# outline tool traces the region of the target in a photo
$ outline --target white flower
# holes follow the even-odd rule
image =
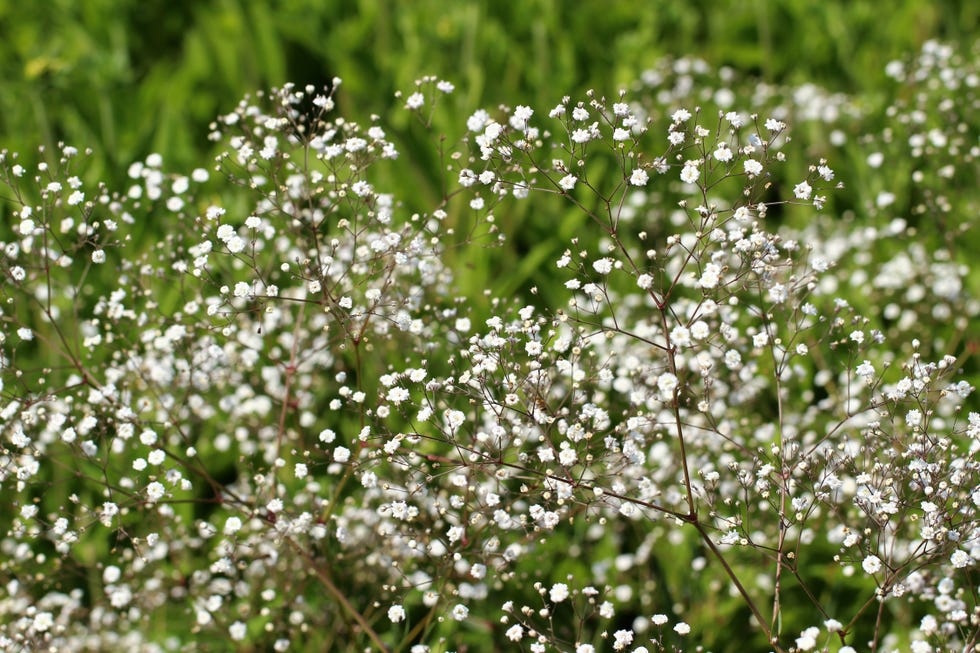
[[[913,428],[921,426],[923,421],[923,416],[921,411],[917,409],[911,409],[906,413],[905,420],[908,427]]]
[[[223,242],[227,243],[235,234],[234,228],[230,225],[226,224],[223,224],[218,227],[216,234],[217,238]]]
[[[685,109],[680,109],[671,114],[671,119],[673,123],[677,123],[687,121],[691,117],[691,113]]]
[[[690,334],[695,340],[702,340],[706,338],[710,335],[710,329],[708,324],[702,320],[699,320],[691,325]]]
[[[672,398],[674,392],[678,385],[678,379],[673,373],[665,372],[658,377],[657,384],[662,396],[666,399]]]
[[[867,574],[876,574],[882,567],[881,559],[874,555],[868,555],[862,562],[862,567]]]
[[[697,161],[687,161],[682,170],[680,177],[683,182],[691,184],[696,183],[700,176],[699,166]]]
[[[785,302],[788,296],[787,288],[782,284],[775,284],[768,290],[769,298],[773,303],[778,304]]]
[[[562,178],[559,182],[559,186],[565,191],[569,191],[573,189],[575,185],[577,180],[574,175],[568,174]]]
[[[452,608],[452,618],[457,621],[462,621],[466,619],[469,613],[469,611],[467,607],[461,604],[458,604]]]
[[[777,132],[785,129],[786,125],[782,122],[772,118],[770,118],[765,121],[765,125],[766,129],[772,132]]]
[[[234,297],[247,297],[251,289],[250,283],[244,282],[237,282],[234,288],[233,293]]]
[[[471,132],[478,132],[483,129],[490,118],[489,113],[485,110],[479,109],[468,118],[467,123],[467,129]]]
[[[161,499],[165,493],[165,488],[160,482],[154,481],[149,484],[146,489],[149,502],[155,502]]]
[[[555,583],[551,588],[549,592],[549,596],[552,602],[559,603],[565,600],[569,597],[569,591],[568,586],[564,583]]]
[[[746,159],[743,163],[743,167],[744,171],[749,178],[753,178],[762,173],[763,167],[761,163],[754,159]]]
[[[812,650],[817,644],[817,638],[820,632],[818,628],[814,627],[809,627],[802,632],[800,637],[796,638],[796,645],[799,650],[804,651]]]
[[[716,287],[719,283],[721,270],[720,266],[714,263],[706,264],[703,272],[698,284],[701,288],[708,289]]]
[[[614,639],[613,648],[618,651],[624,649],[631,644],[634,638],[634,633],[629,630],[618,630],[613,635]]]
[[[523,122],[527,122],[533,116],[534,112],[529,106],[519,105],[515,108],[513,116],[517,119]]]
[[[742,361],[740,352],[733,349],[726,351],[724,359],[727,367],[734,370],[739,369]]]
[[[356,196],[360,197],[364,197],[370,195],[372,191],[372,188],[370,184],[360,179],[351,185],[351,190]]]
[[[494,143],[503,131],[503,127],[498,123],[494,121],[489,121],[485,127],[483,135],[487,143]]]
[[[964,568],[970,564],[971,558],[967,552],[961,549],[957,549],[951,556],[950,561],[953,566],[958,569]]]
[[[465,168],[460,171],[458,180],[461,186],[466,187],[470,187],[476,183],[477,177],[473,171],[468,168]]]
[[[613,267],[613,260],[609,258],[603,258],[593,262],[593,268],[600,274],[606,275],[610,273]]]
[[[406,617],[406,612],[403,606],[399,605],[393,605],[388,609],[387,614],[388,618],[391,622],[396,623],[403,621]]]
[[[235,621],[229,628],[229,634],[232,640],[237,641],[241,641],[245,639],[247,632],[246,625],[240,621]]]
[[[44,632],[50,629],[54,624],[54,620],[52,614],[49,612],[46,611],[35,614],[33,622],[33,630],[40,632]]]
[[[523,636],[523,629],[521,625],[515,624],[508,629],[505,633],[505,636],[510,640],[516,642],[521,640]]]
[[[648,173],[644,169],[636,168],[632,173],[630,177],[630,184],[636,186],[644,186],[648,183],[649,177]]]
[[[874,367],[869,360],[865,360],[856,368],[856,375],[862,378],[869,379],[875,375],[875,371]]]
[[[812,188],[808,182],[804,181],[795,186],[793,191],[796,198],[802,200],[809,200],[811,196]]]
[[[386,400],[395,405],[398,405],[409,398],[409,392],[404,388],[395,386],[389,390],[386,396]]]
[[[674,626],[673,630],[680,635],[688,635],[691,631],[691,627],[687,623],[683,622],[679,622]]]
[[[691,343],[691,331],[686,327],[681,325],[676,327],[670,331],[670,340],[673,345],[680,347],[688,347]]]
[[[424,98],[423,94],[419,92],[416,92],[410,95],[406,101],[406,108],[411,110],[415,110],[421,108],[424,103]]]
[[[573,449],[569,447],[563,447],[559,454],[559,461],[563,466],[568,467],[572,466],[577,462],[578,458],[577,452]]]

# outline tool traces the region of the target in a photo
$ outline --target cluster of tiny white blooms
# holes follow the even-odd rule
[[[857,119],[847,101],[809,86],[793,91],[756,85],[739,96],[734,76],[683,58],[646,74],[636,93],[475,111],[450,161],[445,200],[426,214],[412,212],[384,189],[372,166],[399,158],[379,119],[364,126],[335,115],[334,89],[289,86],[247,99],[214,123],[211,137],[224,148],[211,169],[173,175],[156,155],[130,167],[127,189],[87,188],[72,171],[77,151],[64,146],[50,163],[29,169],[9,152],[0,161],[10,219],[1,244],[0,487],[5,497],[0,544],[0,647],[42,650],[165,650],[142,636],[160,618],[191,624],[170,647],[194,651],[198,641],[233,641],[281,652],[302,641],[326,650],[456,650],[479,645],[544,651],[675,651],[724,646],[712,624],[738,599],[751,645],[776,651],[863,650],[868,632],[876,642],[908,641],[915,650],[961,650],[980,635],[975,574],[980,552],[980,413],[957,356],[978,308],[957,240],[915,242],[911,217],[893,216],[887,196],[854,214],[825,220],[817,210],[842,190],[834,158],[791,162],[793,120]],[[485,309],[457,296],[444,244],[463,238],[451,225],[469,224],[492,235],[512,201],[543,198],[589,219],[547,267],[564,293],[556,305],[486,295]],[[908,73],[890,68],[902,82],[972,89],[969,67],[933,43]],[[429,126],[434,106],[453,84],[426,76],[397,105]],[[923,154],[966,155],[967,140],[925,133]],[[130,230],[151,218],[174,226],[160,242],[141,248]],[[909,139],[927,129],[909,108]],[[783,619],[806,612],[814,618],[780,629]],[[937,115],[966,115],[961,107],[936,105]],[[919,108],[928,115],[935,95],[926,88]],[[847,578],[848,597],[825,589]]]
[[[865,199],[869,211],[899,211],[912,217],[927,230],[931,222],[948,236],[951,242],[966,229],[969,219],[979,208],[975,198],[954,191],[961,184],[972,184],[980,154],[980,129],[973,118],[980,105],[980,63],[972,53],[958,53],[950,46],[931,41],[925,43],[919,55],[910,62],[894,61],[885,70],[899,86],[894,99],[884,110],[889,128],[869,139],[866,165],[874,169],[887,169],[900,160],[911,172],[902,175],[902,181],[912,181],[910,189],[887,187],[874,189]]]
[[[638,638],[647,628],[648,620],[640,619],[640,628],[620,628],[613,630],[613,620],[617,615],[615,604],[615,587],[580,586],[569,583],[573,580],[569,577],[567,582],[556,582],[549,585],[541,582],[534,582],[534,595],[528,604],[518,604],[510,600],[501,605],[500,623],[505,629],[506,639],[513,644],[519,644],[532,651],[572,650],[583,653],[592,653],[609,648],[615,651],[638,650],[631,645],[639,642]],[[585,633],[590,635],[589,639],[582,640]]]
[[[664,515],[690,522],[703,538],[714,538],[720,555],[740,558],[739,547],[775,551],[773,575],[767,583],[778,592],[801,549],[822,536],[849,546],[833,559],[850,576],[856,562],[876,586],[868,594],[882,602],[908,594],[902,578],[924,561],[942,577],[974,564],[957,544],[972,536],[975,513],[967,500],[978,479],[976,463],[963,422],[963,402],[973,390],[965,381],[949,382],[959,366],[952,358],[922,367],[931,384],[913,400],[920,405],[883,429],[881,417],[894,414],[897,396],[884,382],[894,365],[893,349],[878,321],[855,312],[830,270],[856,243],[810,240],[792,231],[771,233],[762,221],[775,205],[753,201],[759,191],[754,181],[782,158],[778,150],[786,124],[774,118],[718,116],[728,133],[704,127],[696,109],[671,112],[666,149],[651,157],[650,169],[665,175],[672,167],[691,188],[672,215],[650,210],[629,189],[634,148],[613,136],[597,137],[595,131],[612,130],[629,109],[611,110],[592,96],[586,103],[566,99],[549,113],[563,125],[552,141],[526,142],[503,123],[494,123],[492,144],[478,139],[479,158],[500,182],[557,191],[581,206],[603,205],[607,211],[588,214],[607,234],[588,245],[575,241],[556,263],[573,274],[569,306],[548,322],[526,319],[480,338],[481,347],[467,356],[480,364],[460,377],[483,399],[520,412],[533,437],[510,440],[522,471],[536,465],[563,506],[570,500],[634,519]],[[943,503],[932,510],[955,527],[942,547],[926,541],[905,522],[889,524],[940,490],[922,480],[923,468],[948,471]],[[607,189],[591,182],[584,172],[590,147],[623,151],[624,183]],[[937,292],[954,306],[976,311],[963,286],[964,267],[940,266],[941,251],[936,264],[912,266],[925,279],[946,272]],[[818,184],[836,185],[834,169],[821,159],[793,189],[794,199],[822,206]],[[472,467],[507,461],[505,456],[468,443]],[[547,343],[561,340],[563,328],[574,360],[553,355]],[[857,603],[846,627],[837,628],[841,641],[870,608]],[[914,294],[894,298],[894,311],[922,310]],[[935,423],[941,434],[921,430],[928,411],[947,416]],[[889,329],[899,344],[914,325],[907,322]],[[732,178],[744,180],[726,200],[721,185]],[[501,388],[485,375],[487,361],[506,383]],[[844,352],[855,365],[829,365]],[[855,233],[867,249],[875,234]],[[744,123],[755,126],[744,140],[738,136]],[[911,451],[919,451],[919,462],[909,466]],[[806,630],[800,640],[808,645],[814,634]],[[559,375],[569,369],[572,383]],[[654,133],[647,119],[642,131]]]
[[[178,605],[179,618],[191,618],[193,639],[208,629],[240,640],[262,622],[275,651],[314,624],[327,633],[360,619],[367,627],[366,643],[383,644],[355,607],[356,619],[308,600],[311,586],[322,586],[323,559],[358,561],[348,568],[356,583],[408,582],[389,557],[367,556],[385,530],[377,515],[358,500],[348,506],[341,489],[368,451],[370,428],[349,431],[349,420],[377,420],[390,409],[363,403],[391,352],[417,352],[417,367],[406,381],[422,382],[439,319],[456,312],[441,251],[446,211],[414,215],[373,185],[369,170],[377,160],[397,158],[397,151],[378,125],[363,127],[333,115],[333,90],[288,87],[245,101],[214,124],[212,137],[228,148],[217,160],[218,175],[232,182],[226,205],[202,188],[215,174],[199,168],[186,175],[167,173],[158,155],[130,167],[131,186],[119,194],[100,187],[86,192],[77,178],[63,173],[78,153],[66,146],[56,165],[42,164],[32,176],[9,154],[3,153],[3,176],[17,202],[15,239],[2,243],[4,276],[5,319],[19,336],[3,339],[3,442],[0,480],[16,511],[5,524],[3,577],[46,578],[39,570],[72,563],[92,538],[119,543],[104,562],[114,564],[90,602],[57,590],[61,585],[9,586],[11,600],[2,605],[3,615],[43,615],[34,621],[18,618],[2,631],[20,646],[80,648],[152,650],[138,638],[166,605]],[[145,253],[130,239],[129,226],[152,216],[170,220],[165,240]],[[465,619],[467,608],[452,609],[465,591],[439,598],[455,619]],[[98,275],[104,295],[82,294],[79,286]],[[392,543],[397,556],[418,557],[414,545]],[[186,576],[175,577],[169,569],[177,560],[191,561]],[[63,489],[37,501],[39,489],[53,484]],[[358,473],[356,482],[370,494],[370,473]],[[31,339],[46,344],[40,356],[27,349]],[[347,539],[364,543],[344,551]]]

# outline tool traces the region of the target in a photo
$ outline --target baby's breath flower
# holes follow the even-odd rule
[[[868,555],[862,562],[862,567],[867,574],[874,574],[881,570],[882,566],[881,559],[874,555]]]
[[[693,184],[697,182],[700,177],[699,165],[697,161],[690,160],[685,163],[680,176],[681,180],[686,183]]]
[[[234,621],[229,628],[229,636],[234,641],[242,641],[245,639],[247,632],[246,624],[240,621]]]
[[[780,121],[773,118],[770,118],[765,121],[765,128],[771,132],[778,132],[783,130],[786,128],[786,124]]]
[[[793,190],[794,195],[797,199],[806,200],[810,199],[812,191],[810,184],[804,181],[796,185]]]
[[[407,613],[402,605],[394,605],[388,608],[387,615],[389,620],[393,623],[398,623],[405,620]]]
[[[680,109],[671,114],[671,121],[674,123],[679,123],[684,122],[690,119],[692,114],[688,110],[684,109]]]
[[[555,583],[549,591],[550,600],[554,603],[560,603],[567,599],[570,595],[568,586],[564,583]]]
[[[406,108],[412,110],[416,110],[422,107],[424,103],[424,95],[419,92],[415,92],[410,95],[407,99],[405,104]]]

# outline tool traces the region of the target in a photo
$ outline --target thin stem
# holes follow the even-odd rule
[[[292,539],[287,539],[290,545],[307,563],[330,594],[339,602],[342,607],[380,651],[384,653],[389,653],[389,649],[361,614],[350,602],[344,593],[337,587],[326,573],[309,554],[305,549]]]
[[[780,646],[770,627],[766,625],[767,621],[731,566],[723,554],[718,548],[700,520],[695,519],[689,522],[698,532],[702,540],[722,566],[725,572],[739,593],[750,610],[772,646],[780,653],[784,653],[785,649]]]

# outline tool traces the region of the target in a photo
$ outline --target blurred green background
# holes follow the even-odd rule
[[[562,96],[592,88],[608,94],[628,85],[664,55],[691,55],[773,82],[814,82],[839,91],[874,91],[887,61],[914,53],[930,37],[963,44],[975,38],[980,6],[974,1],[872,0],[705,0],[698,2],[611,0],[600,1],[396,0],[49,0],[37,3],[1,0],[0,11],[0,146],[23,152],[62,141],[97,151],[90,174],[109,181],[120,178],[129,163],[157,151],[176,166],[199,165],[207,148],[207,125],[219,112],[227,112],[246,93],[291,81],[321,85],[337,75],[345,79],[340,108],[353,119],[387,112],[395,90],[408,90],[419,76],[432,73],[456,83],[456,105],[466,111],[503,102],[551,106]]]
[[[208,164],[216,146],[207,140],[209,121],[233,108],[244,95],[287,82],[323,86],[336,76],[345,80],[337,97],[340,111],[347,119],[365,121],[374,113],[412,165],[413,176],[387,178],[379,185],[415,211],[431,211],[443,197],[444,171],[440,170],[432,134],[419,127],[393,94],[412,90],[419,76],[435,75],[455,83],[457,92],[443,100],[432,129],[455,140],[464,132],[465,119],[477,108],[527,104],[544,113],[566,94],[580,99],[589,87],[609,97],[636,84],[642,73],[667,57],[699,57],[713,69],[729,66],[738,77],[736,108],[750,108],[748,96],[757,82],[793,85],[812,83],[855,96],[857,104],[882,111],[897,91],[883,72],[887,61],[913,58],[929,38],[950,42],[968,54],[976,36],[980,4],[970,0],[771,0],[636,1],[486,0],[53,0],[38,2],[0,1],[0,147],[20,152],[30,162],[40,144],[50,149],[60,141],[94,151],[81,175],[86,182],[106,181],[113,190],[122,189],[128,165],[155,151],[163,155],[167,170],[184,172]],[[470,272],[458,278],[462,293],[477,298],[490,279],[503,296],[539,286],[546,304],[564,290],[541,274],[542,262],[554,259],[582,227],[582,216],[569,208],[524,201],[510,207],[497,223],[511,242],[493,259],[484,255],[451,263]],[[864,179],[863,153],[856,150],[832,162],[849,188],[831,209],[840,212],[870,203],[878,189]],[[790,153],[793,175],[803,174],[807,162],[828,153],[826,127],[794,125],[802,152]],[[908,205],[893,207],[897,214],[917,200],[905,190],[908,175],[895,173],[896,192]],[[856,127],[881,133],[882,125],[871,123]]]

